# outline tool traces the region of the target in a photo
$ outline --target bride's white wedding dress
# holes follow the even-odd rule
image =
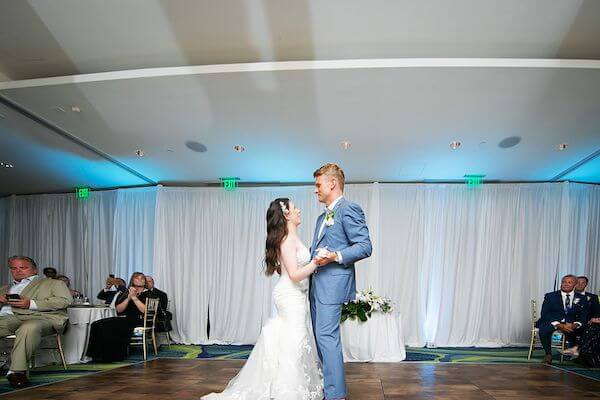
[[[323,400],[323,378],[310,323],[308,296],[309,279],[294,283],[289,277],[286,270],[282,267],[281,276],[273,291],[273,298],[279,314],[267,322],[263,327],[257,342],[242,370],[229,383],[223,393],[212,393],[201,398],[205,400]],[[298,266],[305,266],[310,260],[310,252],[302,245],[296,256]]]

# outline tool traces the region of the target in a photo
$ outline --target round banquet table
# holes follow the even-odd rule
[[[89,362],[91,359],[85,356],[87,349],[91,323],[97,320],[116,316],[116,310],[107,306],[73,306],[68,308],[69,324],[66,332],[63,337],[63,347],[67,364],[79,363],[84,362]]]
[[[343,348],[344,362],[398,362],[402,361],[406,358],[406,354],[402,331],[401,320],[401,315],[398,313],[391,313],[383,314],[378,312],[374,312],[367,322],[362,322],[358,320],[346,320],[340,325]]]

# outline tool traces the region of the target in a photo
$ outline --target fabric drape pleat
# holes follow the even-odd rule
[[[600,185],[560,183],[493,184],[472,188],[457,184],[346,184],[345,197],[363,206],[373,242],[373,256],[356,264],[358,289],[372,288],[393,301],[402,318],[405,343],[414,346],[496,346],[527,343],[531,299],[542,300],[544,293],[552,290],[565,273],[588,274],[592,291],[600,290]],[[249,187],[230,192],[217,188],[186,188],[160,187],[91,192],[89,199],[78,199],[69,194],[7,197],[0,199],[0,255],[24,254],[35,258],[41,267],[52,266],[71,278],[72,286],[93,298],[110,272],[127,279],[134,270],[153,274],[158,287],[168,292],[175,317],[173,337],[183,343],[255,343],[262,326],[272,314],[271,292],[277,277],[267,278],[263,272],[266,208],[275,197],[289,197],[302,211],[301,239],[309,246],[317,218],[324,208],[316,200],[312,186]],[[9,272],[1,273],[2,283],[8,282]],[[210,337],[206,331],[210,318]]]

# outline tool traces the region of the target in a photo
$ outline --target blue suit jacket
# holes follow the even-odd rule
[[[574,292],[574,296],[571,301],[572,305],[571,310],[567,313],[564,309],[562,298],[560,290],[548,293],[546,292],[542,306],[540,317],[536,324],[538,327],[556,321],[564,321],[569,323],[574,322],[578,322],[583,325],[587,323],[588,304],[584,295]]]
[[[320,215],[317,221],[311,249],[311,256],[314,257],[318,248],[326,247],[331,251],[340,252],[342,257],[342,263],[333,263],[317,268],[316,272],[311,279],[311,290],[318,301],[324,304],[341,304],[355,299],[356,288],[354,263],[371,255],[372,247],[364,213],[360,206],[341,198],[336,204],[333,210],[334,214],[334,223],[330,226],[325,226],[321,235],[317,236],[325,216],[325,211]]]

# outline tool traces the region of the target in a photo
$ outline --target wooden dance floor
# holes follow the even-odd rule
[[[349,400],[404,399],[537,399],[589,398],[600,399],[600,382],[543,365],[503,364],[471,365],[467,364],[377,363],[347,364],[347,379],[349,386]],[[130,400],[198,399],[202,394],[222,390],[231,377],[235,375],[245,361],[165,359],[157,359],[88,376],[12,393],[0,397],[4,399],[103,400],[109,399]]]

